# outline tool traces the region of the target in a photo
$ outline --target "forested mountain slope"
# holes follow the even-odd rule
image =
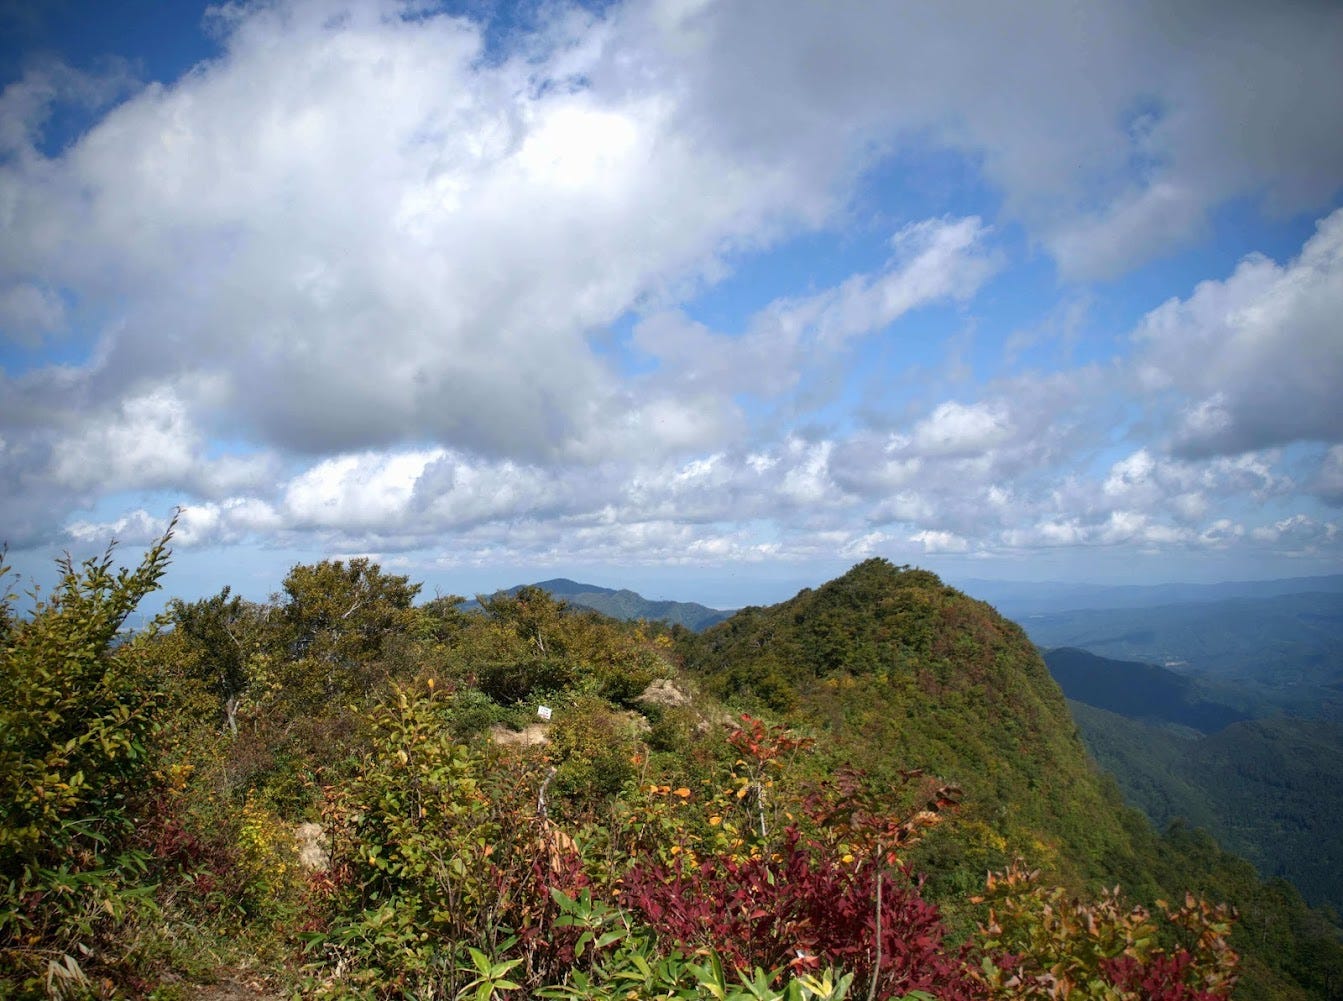
[[[925,571],[897,568],[882,560],[869,560],[841,577],[770,608],[750,608],[696,637],[684,637],[680,647],[687,667],[718,695],[786,712],[824,728],[823,748],[836,764],[851,759],[888,770],[920,767],[965,789],[968,811],[1001,848],[996,858],[967,858],[963,879],[1020,851],[1072,880],[1121,878],[1128,885],[1144,880],[1134,836],[1143,831],[1091,764],[1076,734],[1064,699],[1034,647],[1019,627]]]
[[[1159,838],[1140,813],[1125,806],[1116,786],[1098,770],[1080,741],[1062,693],[1023,631],[989,607],[946,586],[933,574],[870,559],[839,578],[773,607],[744,609],[728,621],[697,636],[681,635],[679,645],[687,667],[713,692],[744,705],[765,706],[822,729],[819,746],[834,766],[851,760],[893,776],[900,768],[921,767],[965,789],[966,823],[929,837],[922,857],[939,892],[970,883],[979,869],[1000,864],[1006,855],[1021,854],[1073,886],[1116,881],[1138,895],[1171,894],[1190,879],[1239,899],[1243,912],[1268,915],[1275,893],[1292,900],[1296,891],[1280,886],[1266,896],[1247,866],[1181,831],[1175,838]],[[1335,955],[1336,931],[1328,931],[1301,952],[1304,965]],[[1267,961],[1285,960],[1288,949]],[[1261,984],[1259,996],[1275,996]]]
[[[1293,882],[1309,902],[1343,911],[1343,754],[1343,727],[1336,723],[1286,718],[1241,721],[1205,737],[1185,737],[1077,702],[1072,708],[1085,741],[1097,760],[1115,776],[1127,797],[1161,827],[1178,818],[1209,829],[1227,849],[1251,860],[1266,877],[1280,876]]]

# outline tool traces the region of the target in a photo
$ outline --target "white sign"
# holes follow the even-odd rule
[[[542,705],[538,707],[537,713],[540,719],[544,721],[549,721],[552,716],[552,711],[550,707]]]

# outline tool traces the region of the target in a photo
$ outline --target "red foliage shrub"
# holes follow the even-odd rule
[[[1102,969],[1110,983],[1121,990],[1150,1001],[1219,1001],[1226,997],[1225,993],[1208,991],[1188,985],[1187,979],[1195,958],[1187,951],[1182,949],[1171,955],[1161,954],[1151,957],[1144,963],[1125,955],[1101,962]]]
[[[959,951],[944,948],[945,932],[937,908],[920,897],[918,885],[905,872],[900,882],[885,878],[882,895],[880,969],[874,969],[877,951],[876,868],[869,864],[847,864],[803,841],[796,829],[788,829],[779,852],[766,858],[711,857],[697,866],[646,860],[636,863],[621,881],[621,901],[646,920],[665,944],[683,949],[712,948],[737,969],[792,967],[796,969],[833,965],[855,972],[859,982],[877,976],[879,997],[927,989],[946,1001],[984,997],[982,989],[965,975]]]
[[[224,895],[217,891],[233,884],[237,861],[228,844],[204,834],[183,808],[179,799],[163,794],[146,803],[132,838],[132,846],[146,853],[150,868],[161,881],[174,877],[181,879],[198,905],[209,911],[217,910]]]

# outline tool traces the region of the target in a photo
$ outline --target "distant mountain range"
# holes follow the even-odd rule
[[[499,593],[513,595],[526,586],[535,586],[570,604],[592,609],[611,618],[623,621],[662,621],[672,625],[680,625],[697,633],[730,617],[734,611],[714,609],[697,603],[647,599],[632,590],[607,588],[563,578],[556,578],[529,585],[517,585]]]
[[[1035,644],[1045,648],[1073,647],[1118,660],[1156,664],[1201,680],[1204,697],[1227,704],[1258,717],[1282,710],[1293,715],[1343,720],[1343,594],[1330,592],[1285,593],[1259,598],[1242,597],[1135,608],[1078,610],[1028,616],[1019,620]]]
[[[1021,582],[971,579],[956,583],[964,592],[995,606],[1002,615],[1021,621],[1030,616],[1099,609],[1143,609],[1167,605],[1214,602],[1240,598],[1261,599],[1306,593],[1343,595],[1343,574],[1254,581],[1238,581],[1207,584],[1171,583],[1148,585],[1102,585],[1059,582]]]

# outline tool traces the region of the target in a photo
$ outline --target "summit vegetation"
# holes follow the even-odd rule
[[[926,573],[874,560],[774,608],[748,608],[702,633],[647,622],[619,623],[530,587],[482,599],[476,613],[452,595],[417,604],[419,586],[364,559],[295,566],[270,603],[244,602],[226,586],[209,599],[171,602],[154,627],[127,635],[126,616],[157,586],[171,557],[166,536],[132,569],[117,569],[113,550],[80,565],[60,561],[60,583],[22,615],[11,597],[0,609],[0,998],[193,998],[216,978],[257,980],[272,997],[457,999],[1097,999],[1334,998],[1343,990],[1339,928],[1282,882],[1266,882],[1204,834],[1177,826],[1159,836],[1086,756],[1058,687],[1020,629]]]

